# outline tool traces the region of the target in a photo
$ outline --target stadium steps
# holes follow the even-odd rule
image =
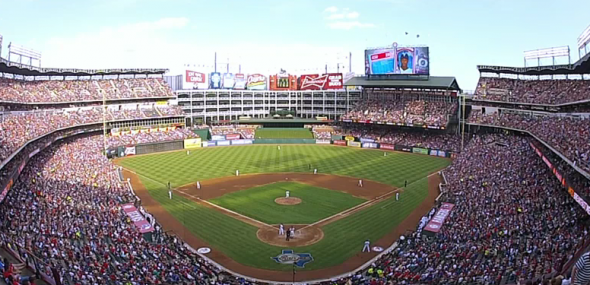
[[[6,257],[11,264],[17,264],[21,262],[19,261],[6,251],[2,248],[0,248],[0,257],[3,261]],[[23,271],[25,275],[30,275],[28,276],[35,275],[33,271],[26,267]],[[45,282],[41,279],[37,279],[39,280],[34,280],[35,284],[47,285],[48,283]],[[6,284],[3,278],[0,278],[0,284]]]
[[[159,108],[155,107],[154,108],[159,116],[161,117],[165,116],[160,112]]]

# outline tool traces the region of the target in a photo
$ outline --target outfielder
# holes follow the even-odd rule
[[[314,174],[317,174],[317,168],[314,169]]]
[[[364,246],[362,252],[368,251],[366,252],[371,252],[370,247],[370,241],[368,239],[364,242]]]
[[[279,226],[279,235],[281,236],[285,234],[284,229],[284,225],[281,223]]]
[[[278,148],[279,152],[281,149],[279,145]]]
[[[190,151],[188,149],[187,151],[187,155],[190,155]]]
[[[400,200],[399,199],[399,192],[396,192],[396,201]]]
[[[363,187],[363,183],[362,179],[359,179],[358,184],[359,187]]]
[[[286,192],[286,198],[289,198],[290,196],[290,192],[288,189]]]
[[[201,185],[199,181],[196,182],[197,188],[197,189],[201,189]]]
[[[239,176],[239,170],[236,170],[236,176]]]
[[[384,151],[384,157],[388,156],[387,155],[386,151],[385,153]]]
[[[168,190],[169,198],[170,199],[172,199],[172,190],[170,189]]]

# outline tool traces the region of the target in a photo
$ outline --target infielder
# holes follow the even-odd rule
[[[197,184],[197,189],[201,189],[201,185],[199,181],[197,181],[196,186]]]
[[[359,187],[363,187],[363,183],[362,179],[359,179],[358,184]]]
[[[317,168],[314,169],[314,174],[317,174]]]
[[[239,170],[236,170],[236,176],[239,176]]]
[[[396,192],[396,201],[399,201],[399,192]]]
[[[286,192],[286,198],[289,198],[290,196],[290,192],[288,189]]]
[[[284,225],[281,223],[279,226],[279,235],[281,236],[285,234],[284,229]]]
[[[364,242],[364,246],[362,252],[368,251],[366,252],[371,252],[370,247],[370,241],[368,239]]]

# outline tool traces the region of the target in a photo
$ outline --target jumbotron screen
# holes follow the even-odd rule
[[[395,46],[390,48],[374,49],[365,50],[365,73],[369,75],[402,74],[429,75],[429,47],[399,47]]]

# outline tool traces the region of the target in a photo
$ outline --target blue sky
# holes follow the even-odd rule
[[[327,62],[330,71],[336,71],[336,63],[348,70],[348,53],[352,52],[352,70],[358,74],[363,74],[363,52],[366,47],[388,46],[394,41],[402,45],[420,44],[430,46],[431,75],[456,76],[461,87],[468,90],[474,89],[478,76],[476,64],[523,66],[523,50],[569,45],[572,50],[572,61],[579,59],[575,40],[589,24],[590,0],[564,0],[558,1],[536,0],[459,0],[451,1],[429,0],[366,0],[316,1],[305,0],[289,1],[279,0],[221,1],[157,0],[94,0],[74,1],[52,0],[1,0],[0,34],[4,36],[2,56],[6,58],[6,46],[12,42],[43,52],[42,65],[48,67],[107,68],[165,67],[178,74],[184,70],[184,64],[191,64],[193,70],[208,72],[213,70],[213,54],[217,50],[219,63],[230,62],[230,71],[237,72],[239,62],[244,73],[275,73],[281,68],[293,73],[311,73],[323,71]]]

